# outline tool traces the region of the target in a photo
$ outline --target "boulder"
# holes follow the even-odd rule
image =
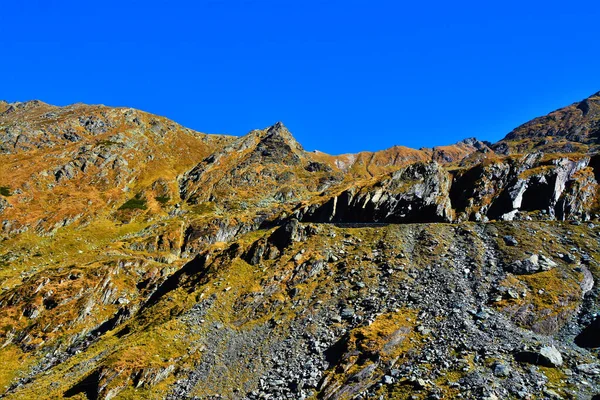
[[[553,346],[545,346],[537,350],[526,350],[520,351],[515,354],[515,360],[518,361],[551,368],[554,368],[562,366],[563,362],[562,356],[558,350]]]

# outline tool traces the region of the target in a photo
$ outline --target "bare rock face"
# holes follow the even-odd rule
[[[543,219],[588,219],[593,208],[592,202],[596,195],[598,184],[595,177],[594,169],[590,167],[590,157],[572,159],[565,157],[556,158],[538,153],[523,158],[510,160],[483,166],[479,165],[467,170],[460,171],[455,177],[451,195],[458,214],[469,219],[476,219],[475,215],[485,216],[489,219],[514,220],[522,213],[528,213],[536,211],[543,212]]]
[[[240,137],[196,133],[164,118],[129,109],[82,105],[56,107],[37,101],[0,105],[0,398],[167,398],[281,399],[420,398],[590,398],[600,393],[598,369],[600,294],[599,212],[598,95],[521,126],[496,145],[470,138],[453,145],[419,149],[396,146],[382,151],[336,155],[305,151],[281,122]]]
[[[562,220],[589,219],[593,211],[598,188],[594,170],[590,165],[590,157],[571,159],[566,157],[546,158],[541,152],[526,157],[476,166],[456,172],[454,178],[437,163],[423,164],[417,163],[382,178],[376,183],[365,186],[354,186],[332,197],[324,203],[305,206],[296,212],[300,219],[307,221],[359,223],[370,222],[448,222],[466,220],[501,220],[530,219],[532,214],[538,219]]]
[[[303,221],[353,223],[412,222],[449,222],[452,218],[452,213],[449,196],[450,176],[436,163],[423,164],[418,163],[400,170],[372,185],[360,188],[351,188],[330,199],[322,205],[313,205],[300,210],[297,213]]]

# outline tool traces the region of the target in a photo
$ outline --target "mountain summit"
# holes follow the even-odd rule
[[[243,136],[209,135],[190,130],[164,118],[133,109],[77,104],[61,108],[36,101],[0,105],[0,397],[10,399],[340,399],[469,398],[596,398],[600,392],[599,338],[600,216],[600,94],[521,125],[495,144],[469,138],[453,145],[414,149],[398,146],[376,152],[335,155],[305,151],[281,122]]]

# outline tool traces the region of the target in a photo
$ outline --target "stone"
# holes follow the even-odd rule
[[[478,319],[481,320],[485,320],[489,318],[489,316],[488,312],[483,309],[481,309],[477,311],[474,316]]]
[[[558,264],[551,259],[543,255],[539,255],[539,261],[538,261],[540,269],[543,271],[547,271],[557,267]]]
[[[587,220],[596,207],[600,156],[593,146],[587,155],[559,155],[565,144],[596,135],[600,98],[574,117],[553,119],[549,125],[559,141],[538,135],[494,146],[507,154],[522,152],[508,158],[472,150],[486,147],[471,140],[455,147],[409,151],[395,148],[382,153],[336,156],[310,155],[295,142],[281,124],[239,138],[204,135],[175,126],[163,118],[133,114],[124,121],[114,117],[130,111],[83,107],[85,116],[98,115],[79,124],[77,109],[45,108],[35,117],[0,115],[0,151],[11,154],[4,185],[12,181],[11,171],[26,166],[8,198],[0,194],[1,223],[0,267],[8,279],[0,293],[0,304],[11,327],[0,331],[0,345],[23,349],[36,363],[9,383],[12,397],[24,394],[19,387],[40,380],[77,396],[107,398],[122,390],[136,398],[135,386],[146,387],[161,380],[166,398],[200,398],[193,394],[224,392],[209,398],[290,399],[320,398],[378,398],[387,385],[397,385],[406,398],[443,398],[447,383],[461,398],[553,398],[552,387],[565,397],[588,398],[600,393],[596,355],[600,342],[594,274],[597,270],[599,227],[586,224],[570,226],[562,220]],[[139,334],[160,334],[167,319],[170,340],[156,342],[156,357],[105,362],[114,342],[121,351],[140,343]],[[62,202],[81,215],[83,226],[95,227],[95,215],[102,216],[102,223],[132,224],[112,243],[99,242],[60,208]],[[38,244],[14,248],[13,234],[54,235],[53,226],[79,242],[62,255],[61,240],[50,254],[51,235]],[[139,194],[149,200],[150,210],[121,219],[120,203]],[[84,361],[85,370],[63,382],[55,366]],[[542,367],[561,365],[566,376],[557,387]],[[38,148],[33,166],[18,153]],[[569,353],[543,348],[551,338]],[[110,191],[110,196],[79,196],[88,185],[92,194]],[[593,126],[579,123],[584,112],[594,116]],[[557,152],[551,155],[528,151],[532,146]],[[50,110],[57,115],[38,124],[39,116]],[[114,279],[115,286],[102,287],[105,276]],[[183,169],[196,158],[200,163],[186,173]],[[147,186],[160,174],[165,183]],[[204,262],[186,262],[201,254]],[[161,324],[149,324],[155,312]],[[531,237],[544,244],[533,248]],[[50,214],[35,203],[48,204]],[[555,250],[574,255],[556,257]],[[112,330],[108,342],[99,337]],[[103,129],[108,131],[100,138],[92,138]],[[496,222],[504,216],[515,223]],[[588,144],[581,142],[576,147],[585,151]],[[510,276],[510,272],[537,277]],[[69,322],[69,314],[81,316]]]
[[[584,296],[593,289],[595,282],[593,275],[590,270],[586,267],[585,266],[581,266],[581,268],[582,278],[580,282],[580,286],[582,291],[582,295]]]
[[[590,364],[581,364],[577,365],[576,369],[580,372],[589,375],[600,375],[600,364],[598,363],[592,363]]]
[[[549,363],[554,367],[559,367],[563,364],[563,360],[561,355],[559,351],[553,346],[547,346],[540,349],[540,356],[541,356],[548,360]]]
[[[555,391],[547,388],[543,390],[543,393],[549,398],[555,400],[553,399],[559,400],[563,399],[563,397]]]
[[[490,393],[490,394],[481,398],[483,400],[497,400],[499,399],[497,395],[493,393]]]
[[[516,246],[519,244],[517,240],[512,236],[508,235],[507,235],[502,238],[507,246]]]
[[[539,256],[536,254],[534,254],[529,257],[525,259],[521,260],[517,260],[512,263],[508,265],[508,271],[513,273],[517,275],[523,275],[537,273],[540,269],[539,260]]]
[[[502,377],[507,377],[510,373],[510,367],[504,364],[500,363],[496,363],[493,368],[494,374],[495,376]]]
[[[344,308],[341,313],[340,315],[342,319],[348,320],[353,319],[355,315],[355,311],[351,308]]]
[[[515,359],[520,362],[524,362],[532,364],[537,365],[554,368],[562,366],[563,362],[563,359],[559,351],[553,346],[545,346],[536,351],[534,350],[524,350],[519,352],[515,354]]]

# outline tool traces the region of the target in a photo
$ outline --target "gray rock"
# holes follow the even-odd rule
[[[515,354],[515,359],[520,362],[524,362],[536,365],[539,365],[549,367],[558,367],[562,366],[563,362],[562,356],[558,350],[553,346],[546,346],[539,349],[538,351],[526,350],[521,351]]]
[[[504,364],[500,363],[496,363],[493,368],[494,374],[495,376],[500,377],[507,377],[510,373],[510,367]]]
[[[557,267],[558,264],[551,259],[543,255],[539,255],[539,261],[538,261],[540,269],[543,271],[547,271]]]
[[[593,276],[591,272],[587,267],[583,266],[581,266],[581,272],[583,276],[582,281],[581,279],[580,284],[582,291],[583,296],[584,296],[593,289],[595,281]]]
[[[518,275],[532,274],[537,272],[540,270],[539,259],[538,255],[534,254],[527,258],[522,260],[517,260],[512,263],[508,265],[508,271]]]
[[[353,319],[355,315],[355,311],[351,308],[346,308],[344,309],[343,309],[340,315],[342,319],[348,320]]]
[[[576,367],[579,372],[589,375],[600,375],[600,364],[598,363],[594,363],[590,364],[580,364]]]
[[[552,346],[547,346],[540,349],[540,356],[546,358],[552,366],[556,367],[560,367],[563,363],[563,359],[560,353],[556,347]]]
[[[518,242],[513,236],[507,235],[502,238],[507,246],[517,246],[518,244]]]

